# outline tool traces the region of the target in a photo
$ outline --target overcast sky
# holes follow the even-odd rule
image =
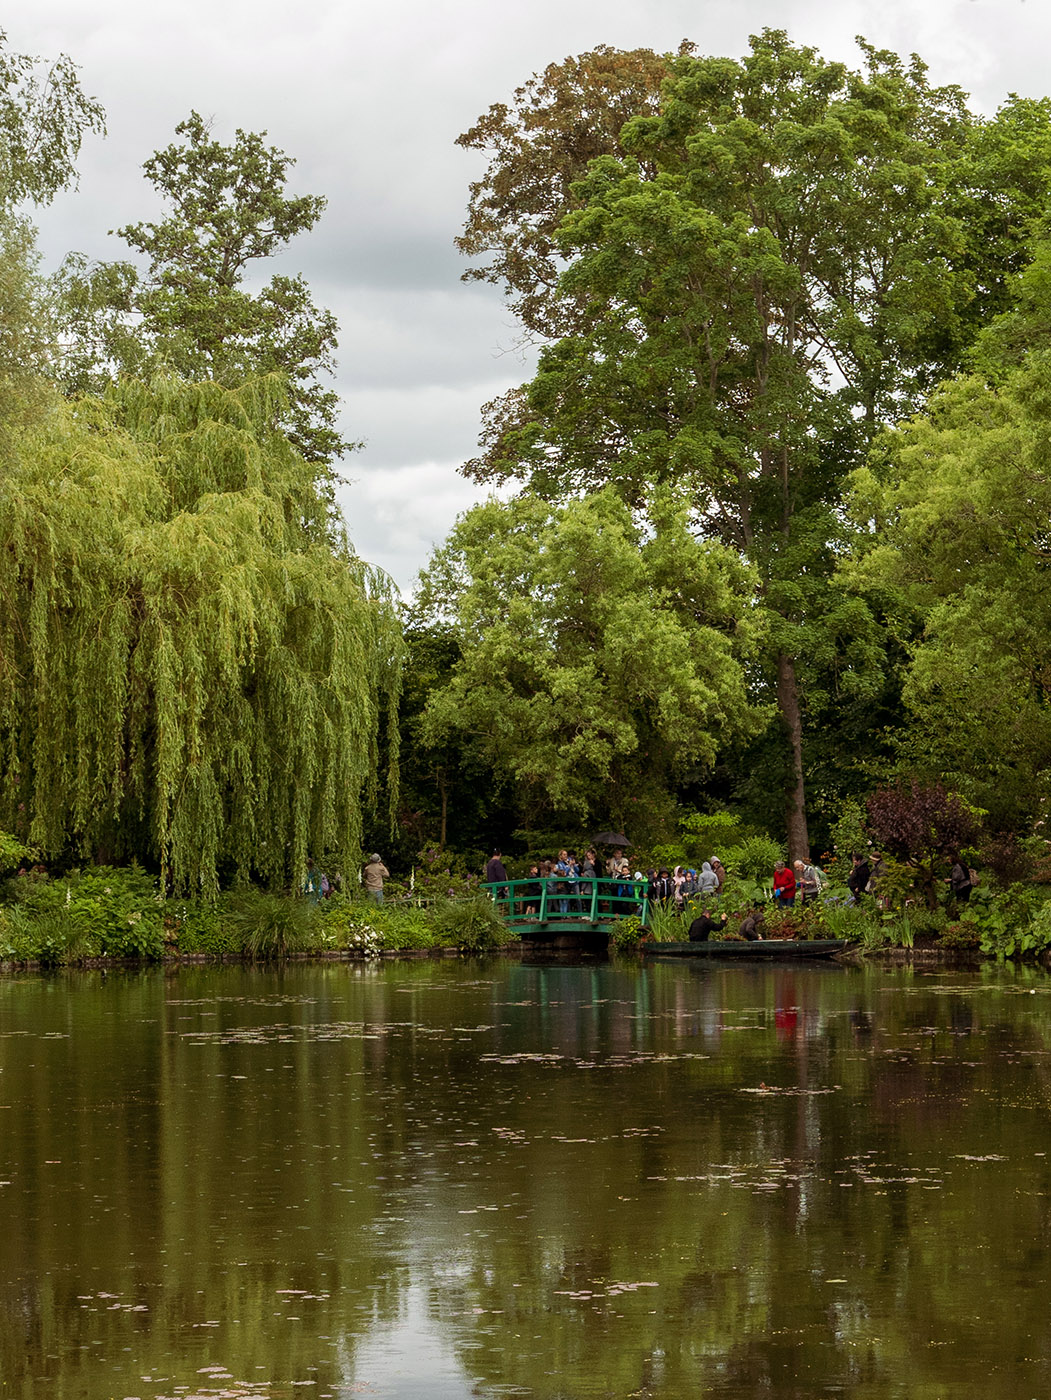
[[[292,192],[325,194],[330,204],[318,227],[292,244],[283,268],[304,273],[318,303],[335,311],[341,326],[338,387],[345,404],[344,430],[366,446],[347,462],[343,503],[357,550],[407,586],[455,520],[481,494],[456,473],[475,448],[481,405],[528,374],[516,349],[516,330],[496,290],[459,282],[462,263],[451,242],[463,223],[468,181],[479,173],[481,157],[452,144],[480,113],[546,64],[597,46],[675,48],[685,36],[706,52],[740,57],[750,34],[772,25],[831,57],[857,61],[854,36],[927,60],[934,82],[958,82],[980,110],[992,113],[1009,92],[1041,97],[1050,89],[1051,7],[1043,0],[651,0],[536,0],[519,6],[484,0],[390,0],[386,5],[342,0],[36,0],[5,7],[9,48],[50,58],[65,51],[80,65],[84,88],[106,107],[109,136],[84,144],[79,191],[63,196],[37,219],[47,267],[72,248],[99,258],[123,257],[128,249],[107,231],[157,212],[140,166],[193,108],[212,120],[217,139],[231,139],[235,126],[260,131],[297,160]]]

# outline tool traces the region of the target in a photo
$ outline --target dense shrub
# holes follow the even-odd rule
[[[330,900],[320,906],[323,912],[316,941],[319,949],[348,950],[376,953],[382,950],[419,949],[439,946],[441,942],[432,918],[425,909],[410,903],[386,903],[381,906],[362,899],[341,899],[337,902]]]
[[[221,902],[225,918],[233,936],[252,960],[268,960],[308,950],[315,941],[315,904],[306,898],[290,897],[256,889],[246,889],[229,895]]]
[[[169,948],[183,955],[206,954],[212,956],[241,953],[243,948],[234,924],[227,917],[223,904],[203,903],[192,901],[170,901],[166,907],[165,922]]]
[[[20,877],[7,881],[6,892],[42,931],[46,928],[46,961],[54,961],[52,953],[65,944],[68,953],[60,960],[67,961],[73,956],[101,956],[157,959],[164,951],[164,905],[155,878],[138,867],[115,868],[100,866],[72,872],[59,879]]]
[[[775,864],[784,857],[783,848],[768,836],[756,835],[727,850],[721,858],[728,872],[743,879],[764,883],[771,881]]]
[[[518,936],[509,930],[490,899],[484,894],[469,899],[440,901],[432,907],[431,914],[440,939],[445,945],[457,947],[466,952],[480,952],[490,950]]]

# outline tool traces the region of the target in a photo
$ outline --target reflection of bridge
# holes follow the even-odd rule
[[[527,941],[563,938],[571,934],[587,942],[605,941],[620,920],[636,916],[644,928],[649,922],[648,882],[598,877],[572,881],[554,876],[545,878],[537,876],[482,885],[508,925]]]

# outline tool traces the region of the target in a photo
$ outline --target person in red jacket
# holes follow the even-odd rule
[[[773,879],[773,901],[780,906],[789,906],[794,905],[796,890],[796,882],[793,870],[782,861],[776,863]]]

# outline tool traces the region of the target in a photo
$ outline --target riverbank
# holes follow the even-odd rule
[[[382,905],[340,893],[319,900],[249,888],[225,892],[211,901],[161,897],[153,876],[138,868],[89,867],[54,878],[39,869],[7,880],[0,891],[0,966],[7,970],[178,961],[260,962],[297,956],[322,959],[412,956],[454,957],[463,953],[511,951],[529,928],[510,929],[489,897],[475,890],[399,891],[396,898]],[[822,902],[783,910],[764,905],[766,937],[802,939],[849,939],[861,956],[919,960],[921,952],[941,964],[957,954],[978,959],[1044,960],[1051,951],[1051,907],[1047,886],[1017,884],[1002,890],[982,887],[965,907],[918,908],[911,900],[898,909],[879,909],[872,900],[857,905],[833,888]],[[647,930],[636,917],[621,920],[610,938],[611,951],[630,954],[645,936],[661,943],[686,941],[694,908],[681,913],[659,907],[651,910]],[[726,929],[732,938],[748,904],[723,898],[731,916]]]

